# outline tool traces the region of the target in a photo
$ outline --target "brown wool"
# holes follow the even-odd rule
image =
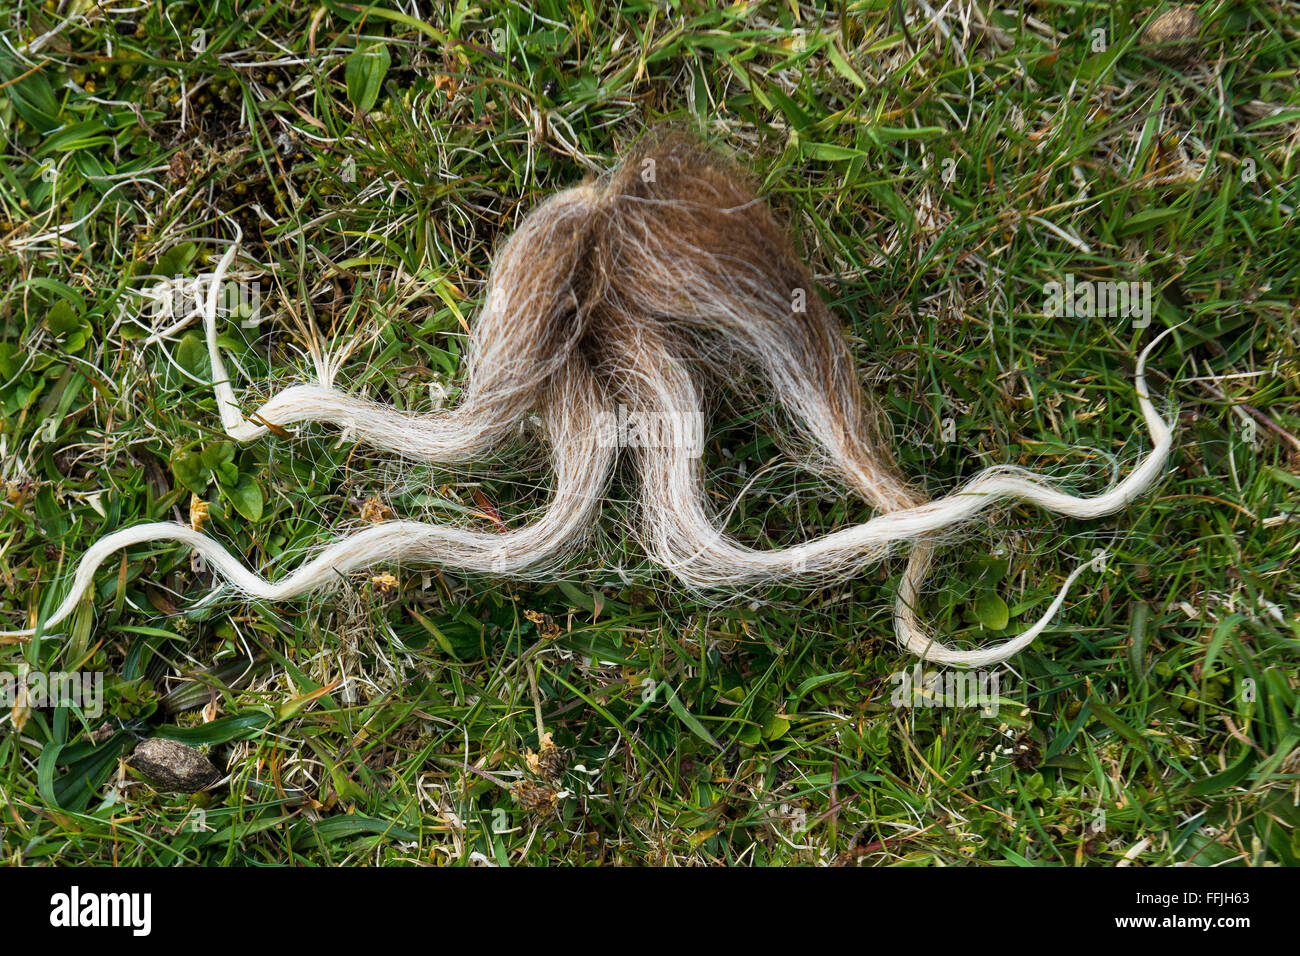
[[[351,572],[398,562],[534,580],[555,577],[586,540],[620,454],[626,453],[636,475],[637,534],[647,553],[691,588],[716,591],[776,583],[814,584],[851,576],[894,553],[910,551],[895,605],[896,632],[903,647],[928,660],[973,666],[996,663],[1027,647],[1054,617],[1082,566],[1070,574],[1046,613],[1017,637],[993,648],[969,651],[949,648],[929,637],[915,610],[938,541],[998,504],[1020,500],[1069,517],[1094,518],[1121,510],[1159,478],[1172,445],[1173,431],[1152,406],[1143,375],[1147,349],[1137,362],[1137,395],[1154,447],[1126,478],[1095,498],[1072,497],[1031,472],[1008,466],[989,468],[943,498],[927,501],[899,472],[891,453],[873,432],[871,409],[837,320],[820,298],[785,229],[737,167],[687,137],[668,135],[648,139],[613,171],[552,196],[532,211],[498,252],[470,339],[462,399],[456,407],[424,413],[402,412],[339,390],[323,370],[315,382],[285,388],[248,418],[240,412],[216,342],[217,290],[239,247],[233,243],[218,267],[203,315],[222,426],[236,440],[249,441],[303,422],[327,422],[347,429],[358,441],[415,461],[441,465],[481,462],[517,438],[523,418],[536,412],[551,474],[549,505],[532,521],[516,529],[490,532],[402,519],[381,520],[339,539],[275,582],[262,578],[195,526],[161,522],[129,527],[98,541],[79,562],[68,597],[42,626],[47,630],[64,620],[91,586],[96,568],[113,552],[139,542],[169,540],[190,544],[232,586],[253,600],[288,600],[327,586]],[[877,509],[873,519],[781,549],[753,549],[728,535],[708,502],[700,453],[704,416],[725,390],[778,408],[782,444],[812,468],[843,483]],[[648,431],[636,442],[621,442],[616,423],[632,420]],[[318,370],[333,367],[316,355]]]

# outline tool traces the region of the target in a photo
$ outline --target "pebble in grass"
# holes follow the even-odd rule
[[[158,791],[190,793],[199,791],[213,784],[222,775],[199,749],[175,741],[159,738],[152,738],[139,743],[128,762],[143,774]]]
[[[1172,64],[1185,62],[1194,56],[1198,49],[1198,38],[1203,26],[1194,6],[1184,5],[1170,9],[1156,18],[1142,35],[1142,52],[1155,59]]]

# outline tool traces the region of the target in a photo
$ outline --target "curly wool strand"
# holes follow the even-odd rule
[[[479,462],[515,436],[523,416],[538,412],[552,473],[549,501],[538,519],[501,534],[412,520],[390,520],[340,538],[274,583],[257,574],[213,539],[178,523],[147,523],[109,534],[79,560],[68,595],[43,625],[48,630],[66,619],[92,586],[97,567],[114,552],[141,542],[175,541],[195,549],[225,581],[253,600],[282,601],[305,595],[363,568],[405,562],[493,575],[543,579],[554,576],[594,523],[619,455],[607,425],[621,413],[665,425],[666,434],[629,450],[637,481],[637,533],[648,554],[692,588],[723,589],[782,582],[810,583],[849,575],[910,547],[894,610],[896,637],[910,652],[931,661],[971,666],[997,664],[1027,647],[1050,624],[1084,565],[1071,572],[1046,612],[1020,635],[996,647],[959,651],[930,636],[915,610],[939,537],[1013,500],[1073,518],[1096,518],[1121,510],[1158,480],[1173,445],[1173,431],[1152,405],[1143,373],[1153,341],[1136,362],[1136,395],[1154,447],[1126,478],[1094,498],[1070,495],[1025,469],[1001,466],[984,470],[956,491],[930,502],[908,485],[871,427],[871,414],[841,330],[776,218],[736,170],[687,139],[652,140],[611,173],[548,198],[528,215],[496,256],[483,308],[471,331],[465,386],[458,406],[418,415],[350,395],[323,381],[290,386],[247,417],[241,412],[217,344],[218,288],[238,251],[238,239],[221,258],[202,313],[219,413],[226,433],[242,443],[304,421],[334,424],[370,446],[435,466]],[[744,378],[760,380],[792,426],[791,440],[813,451],[812,463],[847,485],[881,512],[867,521],[784,548],[756,549],[729,537],[707,503],[697,437],[690,432],[712,394]]]

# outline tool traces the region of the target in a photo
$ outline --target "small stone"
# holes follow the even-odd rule
[[[113,721],[105,721],[86,734],[91,742],[97,745],[103,743],[108,740],[116,733],[117,729]]]
[[[195,748],[169,739],[151,738],[140,743],[127,762],[142,773],[158,791],[192,793],[202,790],[214,783],[220,778],[221,774],[202,752]]]
[[[1190,59],[1197,51],[1197,41],[1202,28],[1202,23],[1193,6],[1185,5],[1172,8],[1159,16],[1147,29],[1142,36],[1142,49],[1148,56],[1166,63],[1179,63]]]

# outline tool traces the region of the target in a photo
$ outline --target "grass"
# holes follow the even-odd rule
[[[1152,388],[1180,422],[1176,457],[1158,489],[1110,520],[1069,523],[1016,507],[945,553],[924,612],[949,642],[1002,640],[1035,618],[1076,563],[1107,548],[1106,570],[1085,576],[1050,631],[1000,673],[997,710],[892,706],[895,676],[914,663],[893,643],[889,611],[898,563],[822,591],[770,590],[722,603],[686,593],[639,556],[612,501],[598,542],[563,583],[522,586],[407,568],[348,581],[335,595],[281,606],[196,605],[212,578],[177,546],[142,547],[106,564],[66,636],[0,646],[3,670],[102,671],[107,712],[6,707],[0,744],[0,851],[11,864],[514,863],[992,865],[1294,865],[1300,852],[1298,575],[1300,235],[1296,234],[1300,4],[1201,4],[1204,34],[1192,63],[1163,64],[1139,41],[1144,3],[1043,2],[909,15],[906,33],[888,0],[838,4],[572,3],[393,5],[184,2],[121,7],[77,1],[6,7],[0,57],[0,270],[1,621],[15,628],[50,612],[69,567],[99,535],[138,521],[189,517],[193,494],[209,507],[208,530],[258,567],[281,568],[376,507],[489,527],[488,510],[515,521],[537,502],[537,468],[411,478],[325,428],[236,448],[223,442],[194,327],[149,345],[140,295],[156,278],[211,270],[239,221],[247,238],[239,273],[261,285],[263,322],[226,327],[247,404],[307,372],[301,330],[310,316],[337,347],[361,334],[339,381],[405,407],[427,407],[432,384],[452,391],[494,244],[540,199],[613,162],[647,126],[668,121],[752,160],[767,195],[790,219],[892,428],[902,469],[938,495],[987,464],[1021,462],[1097,490],[1148,447],[1131,386],[1135,352],[1161,327],[1180,326],[1153,357]],[[869,517],[864,504],[782,462],[767,430],[745,416],[714,422],[705,461],[735,534],[773,547]],[[123,759],[142,736],[167,736],[202,748],[228,777],[198,796],[155,792]],[[1151,329],[1128,317],[1048,315],[1044,285],[1065,278],[1151,283]],[[543,726],[564,759],[529,763]]]

